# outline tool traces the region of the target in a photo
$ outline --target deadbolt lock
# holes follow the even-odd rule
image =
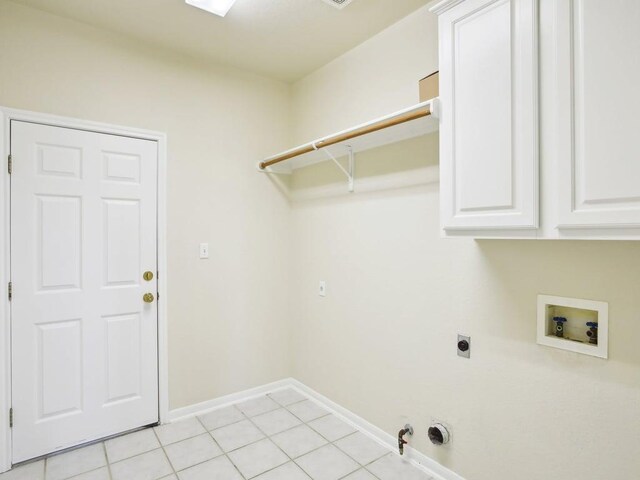
[[[143,279],[146,281],[151,281],[154,277],[154,276],[153,272],[149,271],[145,271],[143,275]]]
[[[152,303],[154,300],[154,295],[151,293],[145,293],[143,296],[143,301],[147,303]]]

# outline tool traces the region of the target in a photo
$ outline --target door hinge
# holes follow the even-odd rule
[[[8,173],[11,174],[12,174],[12,156],[10,153],[8,156]]]
[[[12,299],[12,282],[9,282],[8,285],[8,298],[10,302]]]
[[[13,412],[13,408],[10,408],[9,413],[9,424],[10,428],[13,428],[14,421]]]

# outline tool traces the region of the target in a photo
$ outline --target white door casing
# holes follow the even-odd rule
[[[464,1],[445,1],[432,9],[439,14],[441,127],[440,132],[441,156],[441,220],[444,230],[535,229],[538,225],[538,0],[468,0]]]
[[[577,0],[561,0],[554,3],[557,36],[555,58],[558,133],[557,138],[558,198],[559,203],[558,228],[619,228],[640,227],[640,151],[637,140],[637,113],[640,109],[640,61],[638,55],[640,44],[637,21],[640,17],[640,3],[635,0],[619,0],[608,2]]]
[[[11,178],[11,215],[12,345],[13,463],[158,421],[158,336],[157,301],[148,304],[142,301],[143,293],[157,293],[157,185],[158,145],[156,141],[15,121],[11,121],[11,151],[13,167]],[[154,279],[148,283],[141,276],[147,270],[154,272]]]

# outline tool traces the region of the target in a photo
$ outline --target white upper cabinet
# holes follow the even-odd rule
[[[449,0],[434,6],[433,11],[439,14],[441,124],[440,128],[442,225],[447,233],[469,230],[535,230],[538,226],[538,16],[536,0]]]
[[[640,227],[640,123],[636,117],[640,112],[640,0],[599,1],[595,0],[554,0],[552,5],[554,18],[548,19],[556,24],[555,33],[555,64],[549,66],[555,73],[555,97],[556,136],[550,155],[554,156],[557,179],[558,209],[556,227],[561,231],[571,229],[627,229]]]
[[[640,124],[635,117],[640,111],[640,0],[445,0],[431,9],[439,15],[441,150],[440,154],[442,222],[445,235],[499,238],[640,239]]]

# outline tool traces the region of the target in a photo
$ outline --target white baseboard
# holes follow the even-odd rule
[[[387,448],[394,453],[398,455],[398,449],[397,438],[336,403],[300,382],[291,378],[293,388],[306,395],[331,412],[360,431]],[[465,480],[464,478],[413,448],[409,446],[405,446],[403,459],[404,458],[418,468],[431,476],[436,480]]]
[[[169,418],[171,422],[207,413],[214,410],[270,393],[287,388],[291,388],[308,397],[330,412],[397,455],[397,438],[374,425],[293,378],[289,378],[265,385],[190,406],[170,411]],[[409,446],[405,446],[405,452],[404,459],[437,480],[465,480],[463,477],[448,469],[429,457]]]
[[[279,390],[286,388],[290,388],[293,384],[293,379],[285,379],[236,393],[227,395],[200,403],[176,409],[169,411],[168,418],[170,423],[200,415],[237,403],[257,397]]]

